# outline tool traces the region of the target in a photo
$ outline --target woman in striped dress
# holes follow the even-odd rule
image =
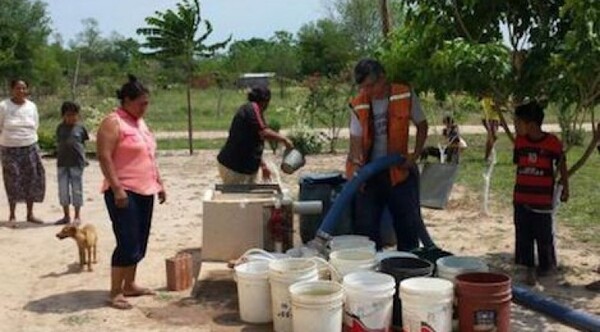
[[[37,131],[39,124],[39,119],[36,105],[31,101],[27,99],[28,91],[28,84],[23,80],[13,80],[10,85],[12,97],[0,102],[0,149],[4,184],[10,208],[8,223],[10,227],[16,227],[16,217],[15,212],[17,203],[25,202],[27,206],[27,222],[40,224],[44,223],[33,215],[33,210],[34,203],[42,202],[45,195],[45,172],[39,152]]]

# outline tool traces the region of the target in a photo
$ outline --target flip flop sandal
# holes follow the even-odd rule
[[[115,309],[124,310],[129,310],[133,308],[133,305],[131,304],[127,301],[125,299],[115,298],[116,299],[109,300],[107,301],[109,306]]]

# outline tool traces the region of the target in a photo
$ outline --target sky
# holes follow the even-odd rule
[[[284,30],[294,33],[304,24],[326,16],[325,0],[201,0],[201,14],[203,19],[208,19],[215,29],[209,38],[208,43],[218,42],[232,35],[234,40],[248,39],[253,37],[268,38],[272,36],[275,31]],[[149,16],[153,16],[155,11],[164,11],[168,9],[174,9],[179,0],[42,0],[48,5],[47,10],[51,18],[53,30],[61,35],[64,42],[67,43],[83,30],[82,20],[88,18],[96,19],[104,37],[108,37],[114,31],[125,37],[131,37],[139,39],[135,32],[137,28],[146,26],[144,19]]]

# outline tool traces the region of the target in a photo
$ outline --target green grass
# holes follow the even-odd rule
[[[194,130],[228,130],[233,114],[246,100],[246,93],[242,90],[229,89],[222,92],[215,88],[210,88],[205,90],[193,89],[191,96],[193,109],[192,114]],[[179,85],[171,90],[157,89],[151,91],[151,98],[146,120],[155,131],[182,131],[187,130],[187,105],[186,89]],[[272,100],[266,115],[267,121],[278,121],[283,128],[290,128],[296,121],[296,115],[292,110],[304,104],[308,93],[307,89],[300,86],[287,88],[285,98],[280,97],[279,88],[273,87]],[[422,106],[431,125],[442,125],[441,121],[444,114],[449,113],[454,114],[460,124],[480,125],[481,121],[481,110],[477,101],[467,109],[455,103],[449,103],[441,104],[434,99],[433,94],[421,95]],[[53,133],[60,120],[60,106],[63,100],[71,98],[65,95],[42,96],[35,100],[40,113],[41,130]],[[80,88],[80,95],[78,99],[84,110],[82,117],[91,116],[84,111],[92,107],[96,108],[107,114],[118,102],[112,95],[106,96],[98,95],[93,88]],[[557,123],[556,106],[550,105],[547,110],[546,123]],[[221,115],[216,114],[219,97],[221,93]],[[89,130],[94,131],[94,127]]]
[[[216,114],[220,91],[214,88],[203,90],[192,90],[191,98],[193,126],[194,130],[228,130],[233,115],[241,105],[246,102],[246,93],[241,90],[224,90],[221,102],[221,115]],[[181,88],[152,91],[149,108],[145,119],[154,131],[178,131],[187,130],[187,99],[185,89]],[[296,107],[303,104],[307,93],[306,89],[299,87],[291,87],[286,90],[286,97],[281,99],[278,89],[274,89],[271,102],[266,114],[267,121],[277,120],[285,129],[293,125],[295,116],[292,111]],[[58,96],[50,96],[36,101],[40,114],[41,130],[53,132],[60,121],[60,105],[63,99]],[[111,103],[112,97],[86,96],[82,97],[80,102],[83,108],[93,106],[102,105],[102,112],[108,113],[112,107],[117,106],[117,100]],[[108,100],[108,106],[101,101]],[[85,118],[86,114],[81,114]]]
[[[157,141],[159,151],[160,150],[188,150],[188,139],[161,139]],[[194,139],[192,143],[194,148],[200,150],[211,150],[220,149],[224,145],[225,141],[224,139]]]
[[[600,212],[600,179],[598,175],[600,168],[600,155],[594,153],[583,167],[570,178],[570,198],[568,202],[560,206],[558,217],[558,222],[568,225],[573,231],[578,240],[588,245],[600,248],[600,223],[598,219]],[[495,165],[491,183],[491,202],[492,210],[504,210],[512,208],[512,195],[514,183],[514,175],[515,169],[512,163],[512,146],[506,135],[501,134],[496,147],[498,163]],[[469,135],[465,137],[469,145],[462,157],[457,180],[458,184],[464,185],[478,193],[483,192],[483,173],[486,169],[486,165],[483,160],[485,136],[481,135]],[[585,147],[573,147],[568,154],[568,164],[571,165],[579,159]],[[586,138],[586,143],[590,139],[589,134]]]

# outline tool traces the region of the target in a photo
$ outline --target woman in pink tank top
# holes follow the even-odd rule
[[[129,296],[154,295],[152,290],[138,286],[135,282],[137,264],[142,260],[145,255],[149,236],[155,195],[158,195],[159,203],[165,203],[166,197],[156,162],[156,141],[143,119],[148,105],[148,91],[135,77],[130,75],[129,80],[116,94],[122,105],[104,119],[97,133],[97,150],[101,168],[105,179],[102,188],[106,205],[111,221],[117,244],[112,256],[111,265],[111,277],[110,306],[119,309],[131,309],[132,305],[125,298]]]

